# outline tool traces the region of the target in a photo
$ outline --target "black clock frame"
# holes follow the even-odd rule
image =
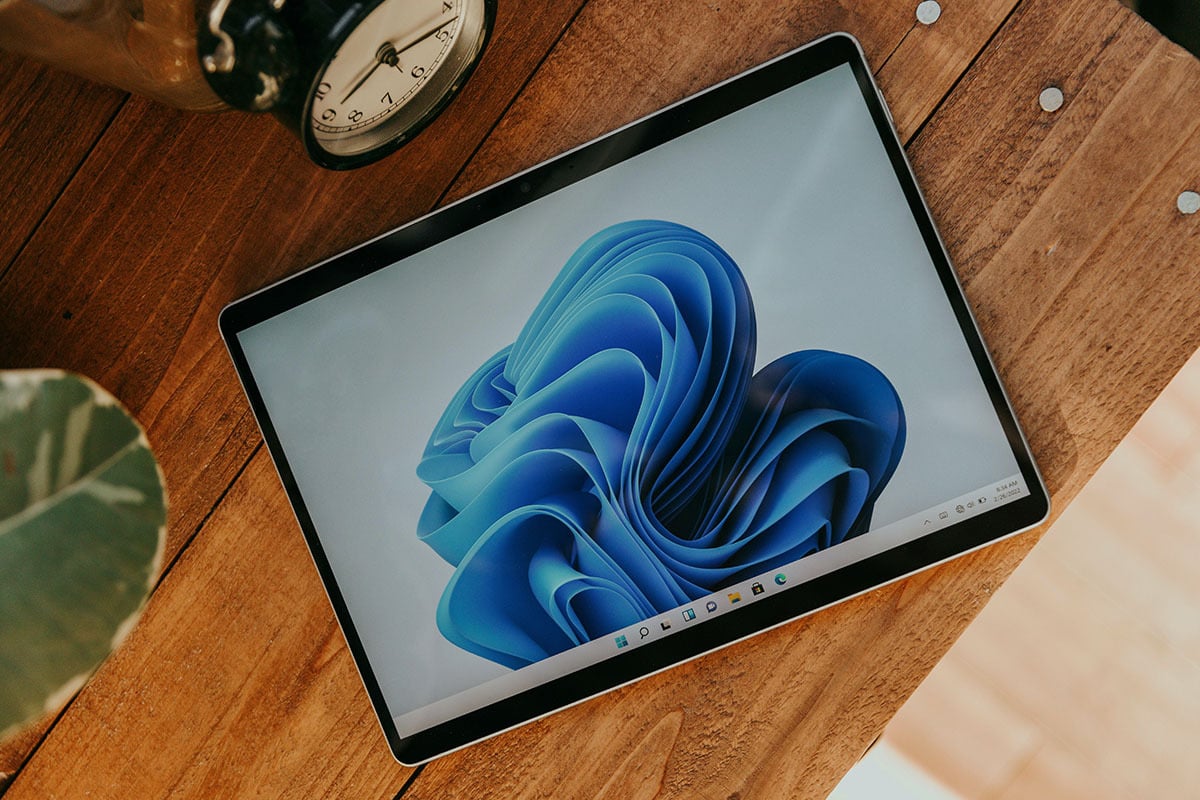
[[[423,115],[395,136],[364,152],[348,155],[333,154],[317,142],[307,121],[318,80],[336,51],[361,21],[386,0],[325,0],[311,3],[298,0],[217,0],[206,8],[197,7],[197,50],[205,77],[216,94],[228,104],[245,111],[270,112],[301,140],[310,159],[321,167],[343,171],[374,163],[410,141],[443,111],[470,77],[484,54],[495,24],[497,0],[484,0],[483,32],[479,48],[461,76]]]

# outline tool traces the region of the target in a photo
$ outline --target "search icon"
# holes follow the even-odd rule
[[[639,630],[640,638],[645,639],[650,633],[649,628],[643,625]]]

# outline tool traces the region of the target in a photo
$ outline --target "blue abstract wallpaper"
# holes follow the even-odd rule
[[[519,668],[868,531],[874,502],[896,469],[906,441],[902,401],[887,377],[861,358],[823,350],[802,350],[785,355],[755,373],[756,323],[750,292],[738,266],[716,243],[695,229],[667,221],[639,220],[610,226],[585,241],[568,260],[514,341],[466,378],[429,437],[416,474],[432,490],[418,523],[418,537],[455,568],[437,607],[440,633],[460,648],[507,667]]]

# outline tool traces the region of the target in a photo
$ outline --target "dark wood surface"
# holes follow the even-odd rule
[[[916,23],[913,8],[873,0],[781,3],[596,0],[565,3],[501,0],[496,37],[464,94],[415,142],[382,163],[349,174],[319,171],[272,120],[240,114],[189,115],[0,55],[0,84],[27,102],[0,120],[0,175],[11,187],[0,199],[0,366],[56,366],[83,372],[105,385],[139,417],[164,468],[171,500],[166,568],[140,625],[65,711],[1,754],[0,771],[15,773],[6,797],[314,796],[391,797],[824,797],[1038,539],[1025,534],[412,771],[391,760],[219,338],[216,312],[242,294],[823,33],[846,29],[860,38],[889,101],[912,160],[1060,512],[1200,342],[1200,215],[1183,216],[1174,205],[1180,191],[1200,188],[1200,64],[1111,0],[990,0],[948,5],[932,27]],[[1038,93],[1049,84],[1062,87],[1067,103],[1053,115],[1038,108]]]

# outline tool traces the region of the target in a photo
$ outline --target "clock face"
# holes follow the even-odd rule
[[[426,124],[455,92],[480,56],[490,22],[486,0],[384,0],[366,15],[341,43],[314,82],[305,124],[310,141],[336,161],[364,162],[392,150]]]

